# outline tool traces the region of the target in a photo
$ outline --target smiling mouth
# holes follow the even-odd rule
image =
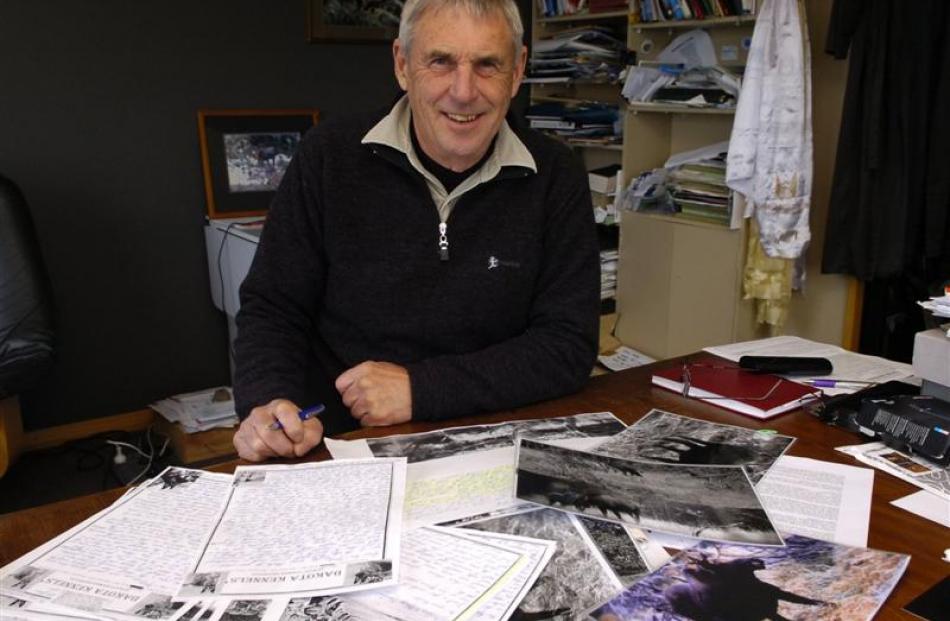
[[[443,113],[451,120],[455,122],[462,123],[469,123],[477,119],[481,115],[475,114],[463,114]]]

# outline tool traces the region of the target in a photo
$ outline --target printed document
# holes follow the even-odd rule
[[[406,457],[408,461],[404,519],[407,528],[446,522],[492,511],[517,504],[512,493],[514,482],[514,435],[544,439],[554,444],[579,449],[591,448],[625,428],[624,424],[608,411],[565,417],[450,428],[438,431],[365,440],[345,441],[326,439],[326,444],[333,458]]]
[[[906,380],[914,376],[913,366],[878,357],[859,354],[847,351],[840,347],[792,336],[780,336],[758,340],[704,348],[705,351],[736,362],[744,355],[763,356],[824,357],[831,361],[834,370],[830,376],[804,376],[796,375],[790,379],[801,381],[816,379],[833,379],[844,381],[880,383],[895,380]],[[855,392],[855,387],[821,388],[825,394],[834,395]]]
[[[402,557],[402,575],[398,586],[346,597],[365,607],[399,619],[453,620],[470,618],[479,607],[515,577],[529,560],[528,556],[514,549],[510,549],[476,540],[454,530],[429,527],[406,532],[403,536]]]
[[[923,490],[895,500],[890,504],[940,524],[946,528],[950,528],[950,501],[930,492]]]
[[[336,593],[392,585],[398,581],[399,549],[405,476],[405,458],[388,458],[371,460],[349,460],[291,465],[238,467],[222,515],[207,540],[196,563],[178,593],[179,598],[210,598],[283,593],[309,594]]]
[[[781,457],[756,487],[757,492],[777,528],[784,533],[791,533],[855,547],[866,547],[867,543],[874,474],[873,470],[823,461],[786,455]]]
[[[950,500],[950,467],[941,468],[919,457],[909,455],[889,447],[882,442],[874,442],[865,444],[836,447],[837,450],[852,456],[856,459],[877,469],[882,470],[939,496],[945,500]]]
[[[110,616],[143,615],[156,610],[177,610],[183,603],[172,603],[171,599],[194,560],[203,540],[216,521],[230,486],[231,475],[169,467],[156,478],[138,487],[111,506],[45,545],[18,559],[0,571],[0,585],[5,595]]]

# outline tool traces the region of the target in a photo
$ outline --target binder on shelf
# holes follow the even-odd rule
[[[700,362],[680,364],[657,371],[652,378],[652,383],[663,388],[682,394],[688,381],[688,396],[707,402],[713,405],[759,419],[766,419],[795,409],[821,394],[819,389],[785,379],[776,375],[750,372],[739,368],[736,363],[723,359],[704,359]]]

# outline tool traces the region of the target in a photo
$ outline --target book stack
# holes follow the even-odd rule
[[[634,14],[638,13],[642,22],[693,20],[700,20],[710,18],[729,17],[754,14],[756,6],[756,0],[634,0]]]
[[[596,103],[571,105],[560,102],[543,102],[529,107],[525,115],[531,127],[559,137],[569,142],[594,140],[606,143],[619,143],[622,138],[622,126],[618,105]]]
[[[528,83],[566,83],[578,81],[617,84],[624,66],[625,44],[609,28],[589,26],[565,30],[539,40],[534,46],[531,58],[528,65],[528,74],[524,81]]]
[[[615,299],[616,295],[617,271],[617,267],[619,256],[619,252],[616,248],[609,250],[603,250],[600,252],[601,270],[601,300]]]
[[[686,163],[670,171],[668,187],[674,206],[678,212],[696,219],[724,225],[730,225],[731,209],[730,191],[726,184],[725,177],[726,169],[725,152],[717,156]]]

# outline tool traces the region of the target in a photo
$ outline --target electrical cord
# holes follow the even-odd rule
[[[231,222],[226,226],[217,254],[217,267],[219,279],[221,295],[221,302],[222,310],[227,317],[227,300],[224,275],[223,274],[223,264],[222,260],[224,248],[226,247],[232,228],[241,223],[237,222]],[[229,338],[229,349],[232,361],[235,355],[233,345]]]

